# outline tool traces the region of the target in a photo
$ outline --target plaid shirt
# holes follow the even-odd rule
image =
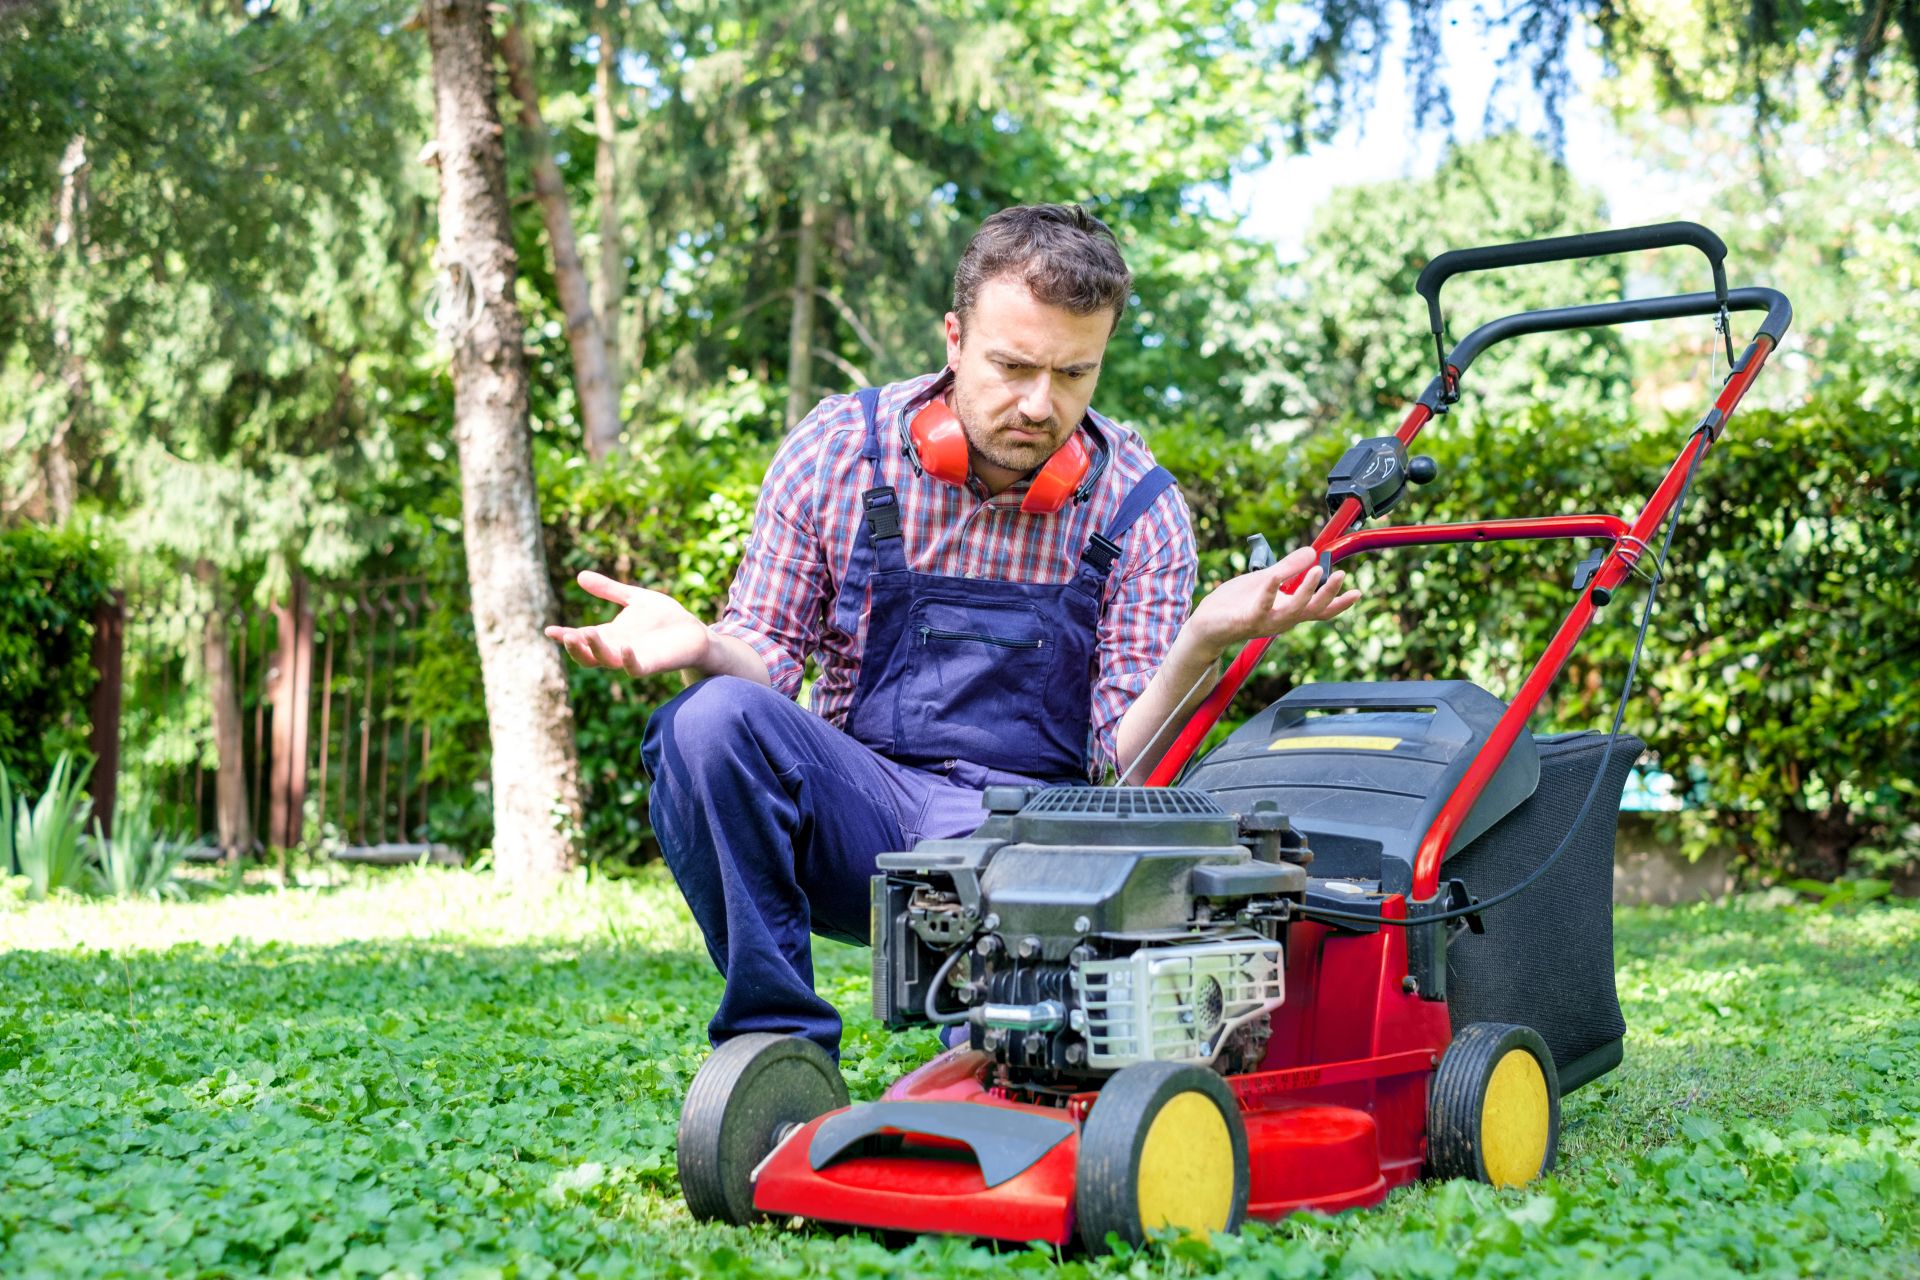
[[[857,635],[847,638],[830,625],[860,524],[860,494],[874,484],[869,463],[860,457],[866,425],[854,395],[828,397],[787,435],[770,467],[759,495],[752,533],[716,631],[745,641],[764,659],[774,689],[797,698],[807,658],[817,657],[820,672],[811,695],[815,713],[842,728],[853,700],[867,628],[865,602]],[[878,412],[883,480],[898,492],[907,561],[916,573],[1060,584],[1072,578],[1091,535],[1106,526],[1131,488],[1155,463],[1139,435],[1092,414],[1111,450],[1111,464],[1088,501],[1045,516],[1020,511],[1027,480],[989,497],[975,479],[964,489],[914,472],[897,442],[899,416],[942,389],[942,375],[929,375],[882,388]],[[1190,517],[1176,489],[1170,488],[1134,523],[1107,583],[1099,631],[1091,719],[1094,769],[1114,763],[1117,723],[1163,660],[1188,614],[1198,571]]]

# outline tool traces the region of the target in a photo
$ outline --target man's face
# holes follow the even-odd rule
[[[946,315],[947,358],[956,375],[948,400],[970,443],[975,473],[996,493],[1044,462],[1077,428],[1092,398],[1113,319],[1106,309],[1085,316],[1038,301],[1021,279],[1001,275],[982,285],[963,334],[956,314]]]

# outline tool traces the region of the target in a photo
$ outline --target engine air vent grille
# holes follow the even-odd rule
[[[1142,1061],[1212,1062],[1230,1032],[1245,1022],[1279,1007],[1284,997],[1285,958],[1281,945],[1258,935],[1240,935],[1188,946],[1144,947],[1117,959],[1081,962],[1071,972],[1078,1011],[1084,1011],[1089,1066],[1111,1069]]]
[[[1039,793],[1021,811],[1026,814],[1105,816],[1110,817],[1223,816],[1226,812],[1210,794],[1193,790],[1157,787],[1075,787],[1052,787]]]
[[[1015,841],[1064,847],[1226,847],[1237,840],[1237,821],[1206,791],[1170,788],[1069,786],[1050,788],[1037,794],[1012,818]]]

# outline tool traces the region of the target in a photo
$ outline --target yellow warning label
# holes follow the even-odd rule
[[[1404,740],[1396,737],[1351,735],[1316,735],[1286,737],[1273,741],[1268,751],[1289,750],[1345,749],[1354,750],[1392,750]]]

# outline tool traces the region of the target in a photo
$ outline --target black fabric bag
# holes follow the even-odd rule
[[[1447,999],[1454,1031],[1474,1022],[1516,1023],[1536,1029],[1553,1052],[1563,1094],[1618,1065],[1625,1028],[1615,985],[1612,916],[1614,849],[1620,798],[1630,768],[1646,747],[1640,739],[1623,733],[1616,741],[1595,801],[1573,842],[1551,869],[1526,891],[1484,913],[1485,933],[1458,932],[1448,945]],[[1530,875],[1562,840],[1587,796],[1608,741],[1605,734],[1585,732],[1537,737],[1541,771],[1535,794],[1445,862],[1442,877],[1461,880],[1475,897],[1488,898]]]

